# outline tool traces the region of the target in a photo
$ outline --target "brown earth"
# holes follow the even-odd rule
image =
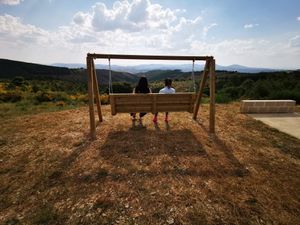
[[[163,115],[160,113],[160,122],[156,128],[151,121],[153,115],[146,115],[142,126],[132,123],[127,113],[111,117],[109,107],[104,107],[104,122],[97,127],[97,140],[92,142],[88,140],[88,112],[86,108],[5,119],[1,119],[0,142],[0,224],[300,224],[300,140],[291,137],[245,115],[239,114],[239,104],[217,105],[217,131],[215,136],[208,134],[208,108],[206,104],[201,110],[198,121],[193,121],[189,113],[171,113],[168,127],[163,121]]]

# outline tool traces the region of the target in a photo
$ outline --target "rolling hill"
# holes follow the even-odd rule
[[[13,78],[15,76],[21,76],[25,78],[38,78],[42,77],[53,78],[65,78],[71,75],[71,71],[69,68],[63,67],[50,66],[32,63],[11,60],[5,59],[0,59],[0,78],[4,78],[9,79]]]
[[[43,80],[48,79],[54,79],[71,81],[78,82],[87,82],[87,76],[86,69],[82,68],[71,69],[66,67],[51,66],[24,62],[5,59],[0,59],[0,79],[12,79],[17,76],[21,76],[27,79],[39,79]],[[125,72],[112,71],[113,82],[122,82],[135,83],[139,78],[135,75]],[[108,70],[102,69],[96,69],[97,77],[100,84],[107,84],[109,79],[109,74]]]
[[[168,77],[174,80],[176,79],[181,80],[191,79],[191,73],[189,72],[183,72],[180,70],[152,70],[142,73],[137,74],[140,76],[143,75],[147,77],[150,82],[160,80],[162,80]],[[199,76],[200,73],[196,71],[195,75]]]

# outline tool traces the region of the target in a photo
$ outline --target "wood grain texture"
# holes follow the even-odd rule
[[[183,111],[192,112],[194,104],[195,98],[195,93],[186,93],[164,94],[153,93],[149,94],[110,94],[112,116],[118,113],[144,112],[150,112],[154,113],[159,112],[178,112]]]
[[[89,107],[90,125],[90,135],[92,139],[96,139],[96,127],[95,123],[94,106],[94,91],[93,82],[92,67],[92,63],[91,59],[87,57],[86,62],[87,60],[87,67],[88,85],[88,89],[89,103]]]

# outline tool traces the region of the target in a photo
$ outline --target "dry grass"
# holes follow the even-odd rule
[[[171,120],[168,127],[162,122],[155,128],[151,121],[152,115],[146,115],[143,126],[133,125],[127,114],[112,117],[108,107],[104,107],[104,121],[97,129],[98,140],[92,142],[88,141],[88,113],[87,108],[6,119],[1,121],[0,142],[0,223],[9,224],[300,224],[300,140],[282,133],[244,115],[239,114],[239,108],[237,104],[217,106],[217,136],[209,136],[208,131],[208,109],[206,105],[201,110],[199,120],[194,122],[189,113],[171,113]],[[160,114],[161,122],[164,115]]]

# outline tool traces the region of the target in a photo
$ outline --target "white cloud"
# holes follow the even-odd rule
[[[261,39],[231,39],[223,40],[219,38],[212,39],[210,31],[216,27],[218,23],[207,23],[204,17],[189,17],[183,10],[166,8],[159,4],[152,4],[150,0],[117,1],[110,7],[102,3],[97,3],[87,11],[80,11],[74,14],[72,22],[51,31],[45,30],[31,24],[27,24],[20,18],[9,15],[0,15],[0,57],[42,63],[65,62],[83,62],[87,52],[134,54],[151,54],[214,55],[218,64],[242,64],[252,66],[270,66],[277,65],[277,67],[292,65],[300,67],[299,61],[300,55],[300,35],[294,36],[280,42],[274,42],[271,38],[267,40]],[[248,28],[253,28],[259,24],[246,24]]]
[[[218,25],[217,23],[213,23],[209,25],[204,27],[203,30],[203,36],[206,37],[209,30]]]
[[[289,44],[290,47],[293,47],[300,48],[300,35],[298,35],[290,39]]]
[[[289,40],[284,40],[281,42],[276,42],[268,40],[260,39],[241,39],[225,40],[217,42],[197,41],[192,42],[191,47],[191,52],[195,54],[206,55],[213,55],[216,59],[217,63],[222,65],[239,64],[248,66],[259,67],[282,68],[293,68],[295,69],[300,68],[299,60],[298,59],[300,56],[300,36],[296,36],[289,41],[295,46],[291,46],[291,44],[287,44]]]
[[[135,0],[130,4],[129,5],[129,10],[127,15],[127,19],[132,22],[134,23],[138,23],[145,22],[148,20],[149,14],[148,10],[147,10],[150,4],[149,0]]]
[[[182,11],[178,10],[173,11],[168,8],[167,9],[163,9],[161,5],[157,4],[150,4],[147,10],[148,10],[149,14],[149,27],[156,28],[167,28],[171,26],[172,22],[176,21],[177,20],[177,16],[176,15]]]
[[[246,24],[245,23],[244,28],[247,29],[253,28],[260,25],[258,24]]]
[[[137,28],[139,24],[143,23],[142,22],[136,23],[128,19],[128,16],[131,9],[130,8],[130,4],[126,1],[122,1],[124,2],[115,2],[112,9],[108,9],[104,3],[96,3],[93,7],[93,13],[90,15],[92,19],[90,24],[94,29],[96,31],[111,31],[119,29],[126,30],[133,30]]]
[[[232,40],[224,40],[219,42],[209,43],[204,41],[200,41],[196,40],[197,41],[192,42],[192,49],[197,52],[201,52],[202,55],[215,55],[218,59],[218,56],[223,58],[225,56],[229,58],[231,57],[229,56],[237,56],[248,55],[258,50],[263,44],[259,44],[259,42],[255,40],[251,39],[234,39]]]
[[[84,24],[91,26],[94,30],[99,32],[104,31],[109,31],[122,30],[126,31],[137,32],[142,31],[148,29],[167,29],[178,19],[177,15],[181,14],[185,11],[178,9],[172,10],[168,8],[164,8],[158,4],[153,4],[148,0],[134,0],[131,2],[125,0],[120,2],[116,1],[111,8],[107,8],[105,4],[101,2],[96,3],[92,8],[92,13],[87,13],[79,12],[75,14],[73,18],[73,22],[80,25]]]
[[[165,8],[158,4],[153,4],[148,0],[136,0],[129,2],[125,0],[121,2],[116,1],[110,9],[103,3],[97,3],[92,7],[92,11],[88,13],[80,12],[76,13],[73,18],[73,24],[78,25],[78,29],[96,33],[94,34],[102,39],[106,37],[107,46],[119,49],[128,49],[132,50],[131,46],[137,41],[136,52],[140,49],[149,48],[157,53],[166,50],[170,51],[173,49],[189,49],[192,40],[196,38],[202,38],[206,37],[210,29],[218,24],[214,23],[204,27],[203,19],[199,16],[193,19],[188,19],[184,17],[178,17],[186,10],[176,9],[172,10],[168,8]],[[78,31],[72,35],[78,35]]]
[[[300,15],[298,18],[297,16],[297,21],[300,21]]]
[[[1,37],[0,39],[6,39],[11,41],[22,42],[35,42],[42,41],[49,33],[45,30],[41,29],[29,24],[23,24],[20,18],[5,14],[4,16],[0,16],[0,31]]]
[[[76,13],[73,17],[73,22],[78,25],[81,26],[90,26],[92,17],[87,13],[85,13],[80,11]]]
[[[0,0],[0,4],[13,5],[17,5],[21,3],[21,1],[24,1],[22,0]]]

